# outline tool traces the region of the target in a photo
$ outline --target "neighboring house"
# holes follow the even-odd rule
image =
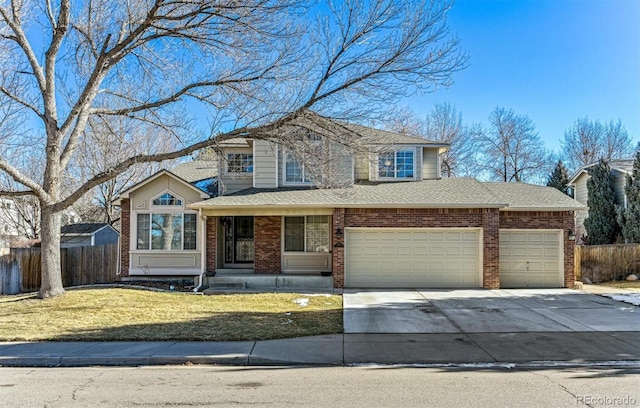
[[[21,197],[16,199],[7,197],[0,197],[0,254],[3,255],[8,253],[11,245],[16,242],[31,240],[36,237],[39,231],[37,231],[39,224],[39,210],[29,203],[29,200]]]
[[[313,158],[300,161],[301,150],[260,139],[237,139],[219,144],[219,196],[212,198],[171,172],[162,171],[126,191],[117,201],[122,208],[121,276],[170,276],[208,274],[216,276],[241,272],[258,275],[331,275],[335,287],[380,288],[442,287],[449,288],[548,287],[573,287],[574,212],[584,207],[556,189],[518,183],[483,183],[467,178],[440,178],[440,155],[449,148],[446,144],[355,125],[341,124],[336,131],[352,132],[362,138],[364,149],[349,151],[339,145],[340,136],[309,132],[309,127],[300,133],[302,143],[332,160],[313,164]],[[323,166],[329,170],[320,173],[315,170]]]
[[[97,246],[118,243],[119,234],[112,226],[106,223],[80,223],[63,226],[61,230],[60,248],[65,248],[85,246]]]
[[[574,190],[574,199],[585,206],[585,209],[577,212],[576,219],[576,225],[577,237],[581,237],[586,236],[586,231],[584,227],[584,222],[589,213],[587,206],[588,195],[587,182],[590,178],[589,169],[598,164],[597,162],[582,167],[573,175],[569,181],[569,186]],[[625,191],[626,177],[632,175],[633,165],[634,159],[617,159],[608,162],[614,182],[615,204],[625,209],[627,206],[627,199]]]

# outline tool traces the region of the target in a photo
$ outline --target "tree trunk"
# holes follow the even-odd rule
[[[65,293],[63,286],[60,258],[60,238],[61,214],[53,212],[50,208],[42,206],[41,215],[41,274],[41,287],[39,293],[39,298],[47,298],[61,295]]]

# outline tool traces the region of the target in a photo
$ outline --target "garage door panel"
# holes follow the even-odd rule
[[[480,229],[439,230],[431,229],[399,230],[373,229],[347,230],[345,242],[345,285],[353,287],[481,287]]]
[[[563,274],[563,258],[561,230],[522,230],[518,231],[500,230],[500,256],[499,260],[500,280],[501,287],[506,288],[551,287],[562,287],[564,283]]]

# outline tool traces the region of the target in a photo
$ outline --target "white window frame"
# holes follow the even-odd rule
[[[242,175],[248,175],[254,173],[255,163],[255,158],[253,152],[249,153],[247,152],[229,152],[226,154],[225,167],[225,174]],[[250,171],[247,170],[248,168],[243,169],[243,158],[240,159],[240,168],[239,166],[240,171],[230,171],[229,165],[232,160],[230,156],[236,157],[234,161],[237,161],[237,156],[247,156],[247,160],[250,155],[251,163]]]
[[[131,224],[135,225],[135,231],[134,250],[139,251],[167,252],[190,251],[198,251],[200,246],[198,232],[199,230],[198,213],[191,211],[146,211],[144,212],[136,212]],[[169,249],[153,248],[153,215],[181,215],[181,247],[177,249]],[[195,222],[195,248],[185,249],[185,215],[190,215],[194,216]],[[147,248],[139,248],[138,245],[139,234],[138,227],[138,219],[140,215],[147,215],[149,223],[148,226],[148,244]]]
[[[132,212],[131,226],[132,234],[132,251],[170,252],[187,251],[198,251],[201,245],[199,241],[199,230],[203,229],[199,225],[198,212],[194,211],[186,210],[186,200],[181,196],[170,190],[167,189],[156,195],[150,198],[148,202],[150,211],[136,211]],[[152,249],[152,233],[153,232],[152,223],[153,215],[160,215],[158,214],[182,215],[181,249]],[[138,249],[138,215],[145,214],[149,216],[149,227],[148,248]],[[195,215],[195,249],[184,249],[185,241],[185,215]],[[183,204],[177,205],[154,205],[152,202],[166,194],[170,194],[178,200]]]
[[[282,216],[282,248],[283,254],[313,254],[326,253],[330,252],[331,248],[332,231],[331,230],[331,217],[328,215],[292,215],[288,216]],[[328,227],[327,232],[327,243],[325,251],[307,251],[307,239],[308,217],[313,217],[315,216],[321,216],[327,218],[327,223]],[[286,218],[304,218],[303,245],[303,251],[296,251],[286,250]]]
[[[417,162],[418,158],[417,151],[415,147],[408,148],[398,148],[387,150],[378,151],[375,172],[377,180],[417,180]],[[398,159],[397,157],[398,153],[403,153],[406,152],[411,152],[413,157],[413,177],[397,177],[398,170],[397,165]],[[380,171],[381,161],[380,156],[386,153],[394,153],[394,166],[393,171],[394,175],[393,177],[385,176],[380,176]]]
[[[291,151],[287,150],[283,150],[282,170],[283,180],[283,185],[290,186],[304,186],[313,184],[313,180],[312,182],[311,179],[307,179],[305,172],[305,168],[306,166],[304,162],[296,157],[296,155]],[[287,165],[290,157],[291,157],[298,162],[301,168],[302,177],[302,181],[287,181]]]

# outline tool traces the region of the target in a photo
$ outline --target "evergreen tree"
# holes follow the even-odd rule
[[[560,159],[549,177],[546,185],[557,189],[565,194],[570,195],[570,189],[568,183],[569,182],[568,171]]]
[[[626,177],[625,191],[627,199],[627,205],[626,209],[619,209],[618,220],[622,230],[622,234],[626,243],[640,243],[640,150],[636,154],[633,166],[632,175]]]
[[[617,223],[615,197],[613,178],[607,162],[601,159],[599,163],[590,169],[589,173],[591,177],[587,182],[589,215],[584,224],[587,234],[587,245],[593,245],[612,244],[616,239],[619,228]]]

